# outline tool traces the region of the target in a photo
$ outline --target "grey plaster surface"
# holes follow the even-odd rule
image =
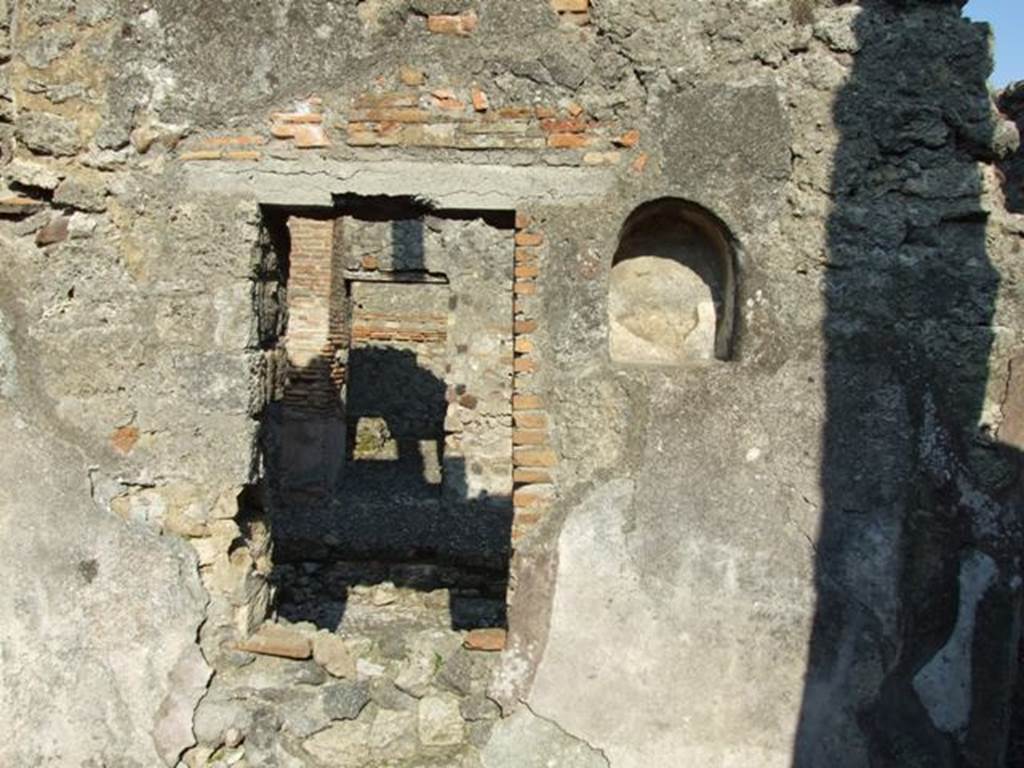
[[[539,205],[581,205],[600,198],[610,193],[615,176],[606,169],[560,167],[511,166],[480,164],[462,166],[442,163],[401,161],[386,163],[333,161],[329,160],[295,161],[270,159],[251,164],[211,161],[191,165],[186,170],[187,184],[194,189],[242,196],[264,204],[330,206],[335,196],[343,194],[371,195],[405,195],[419,197],[439,208],[493,210],[510,210]]]
[[[0,647],[3,656],[0,691],[0,721],[7,735],[0,747],[0,763],[13,766],[114,764],[139,768],[176,764],[179,754],[192,744],[192,713],[211,673],[195,642],[203,618],[206,598],[199,581],[195,556],[185,543],[124,522],[99,507],[90,496],[89,465],[84,456],[43,425],[0,400],[0,430],[19,446],[0,463],[0,570],[5,587],[0,603]]]

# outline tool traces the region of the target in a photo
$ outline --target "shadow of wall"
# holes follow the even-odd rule
[[[999,166],[1002,177],[1007,210],[1018,213],[1024,213],[1024,152],[1019,151],[1002,161]],[[1018,81],[1009,85],[999,93],[997,103],[1000,111],[1017,125],[1019,133],[1024,134],[1024,81]]]
[[[986,207],[978,159],[993,159],[993,121],[985,82],[990,66],[984,29],[959,17],[958,2],[868,2],[856,20],[857,47],[851,76],[833,105],[839,139],[832,182],[826,278],[827,411],[821,479],[824,503],[816,551],[816,609],[793,766],[999,766],[1004,749],[1018,629],[1019,458],[981,427],[1000,278],[986,251]]]

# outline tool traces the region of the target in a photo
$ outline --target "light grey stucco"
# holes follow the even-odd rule
[[[0,552],[7,576],[0,606],[0,719],[7,735],[0,747],[0,762],[6,765],[78,766],[100,758],[109,764],[142,768],[175,764],[180,754],[193,743],[191,715],[211,673],[195,642],[207,599],[199,583],[195,556],[185,543],[134,526],[111,515],[90,498],[89,467],[84,457],[37,421],[14,413],[9,404],[0,402],[2,433],[19,444],[19,452],[0,463]]]

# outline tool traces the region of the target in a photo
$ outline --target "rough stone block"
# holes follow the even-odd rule
[[[420,69],[408,66],[402,66],[399,71],[399,79],[404,85],[412,87],[424,85],[426,78],[425,73]]]
[[[369,739],[371,726],[368,722],[352,721],[338,722],[306,739],[303,743],[303,748],[316,759],[335,768],[363,768],[369,763],[370,757]]]
[[[20,159],[14,159],[2,170],[9,181],[25,187],[32,187],[44,190],[51,191],[56,189],[64,176],[64,170],[48,164]]]
[[[27,147],[36,153],[59,156],[68,156],[76,154],[82,146],[75,121],[57,114],[45,112],[23,112],[16,118],[16,135]]]
[[[385,755],[390,760],[401,760],[413,757],[417,749],[417,715],[413,712],[384,709],[379,712],[372,723],[369,736],[369,746],[374,753]]]
[[[323,706],[326,713],[332,720],[353,720],[357,718],[370,699],[369,688],[367,682],[345,682],[332,685],[323,690]]]
[[[58,215],[53,217],[44,225],[37,230],[35,240],[36,245],[41,247],[62,242],[68,238],[70,217]]]
[[[464,726],[459,707],[459,699],[451,694],[430,695],[421,699],[418,711],[418,729],[421,742],[427,746],[449,746],[461,743],[464,738]]]
[[[355,678],[356,674],[355,660],[342,639],[334,634],[319,633],[313,640],[313,657],[315,661],[326,669],[328,673],[335,677],[342,678]]]
[[[295,659],[308,659],[312,654],[312,648],[309,639],[296,631],[276,624],[264,624],[251,636],[238,643],[238,649],[253,653]]]

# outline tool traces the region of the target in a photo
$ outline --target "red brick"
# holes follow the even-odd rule
[[[218,146],[259,145],[265,142],[264,137],[256,135],[224,135],[220,136],[211,136],[202,138],[200,143],[207,147]]]
[[[466,106],[465,102],[457,99],[435,99],[436,106],[440,109],[450,111],[464,111]]]
[[[478,26],[478,17],[474,10],[460,15],[449,15],[441,14],[427,16],[427,28],[431,33],[464,36],[471,34]]]
[[[463,644],[468,650],[481,651],[500,651],[505,648],[507,635],[506,630],[498,628],[485,628],[471,630],[464,639]]]
[[[513,286],[513,290],[514,294],[523,295],[534,295],[537,291],[537,286],[535,282],[520,281],[516,281]]]
[[[515,228],[520,230],[525,229],[530,225],[532,219],[529,215],[521,211],[517,211],[515,215]]]
[[[518,264],[533,263],[537,261],[538,257],[538,253],[535,248],[523,247],[517,247],[515,250],[515,262]]]
[[[631,165],[631,170],[635,173],[643,173],[647,165],[649,158],[648,154],[642,153],[634,159]]]
[[[539,268],[535,265],[519,265],[514,268],[514,276],[517,278],[536,278],[539,274]]]
[[[355,99],[354,106],[358,109],[391,108],[411,108],[419,106],[419,97],[416,93],[400,92],[363,93]]]
[[[476,112],[486,112],[489,107],[489,100],[485,92],[479,88],[474,87],[471,94],[473,107]]]
[[[522,468],[516,468],[513,472],[513,481],[516,483],[548,483],[552,482],[552,478],[549,472],[542,470]]]
[[[543,445],[547,443],[548,439],[547,433],[543,430],[518,429],[513,431],[513,445]]]
[[[536,117],[539,119],[547,119],[555,117],[557,112],[554,108],[546,106],[537,106],[535,110]]]
[[[586,12],[589,8],[589,0],[551,0],[552,8],[557,12]]]
[[[248,150],[233,150],[224,153],[223,158],[227,160],[238,161],[250,161],[259,160],[261,156],[260,151]]]
[[[538,246],[542,244],[544,240],[543,234],[539,233],[517,232],[515,236],[515,244],[519,246]]]
[[[221,159],[223,153],[219,150],[195,150],[183,152],[178,157],[183,161],[195,161],[216,160]],[[289,133],[289,137],[293,134]]]
[[[640,130],[632,129],[613,139],[613,143],[620,147],[631,148],[637,145],[640,139]]]
[[[513,493],[513,506],[517,508],[526,508],[539,507],[543,508],[549,506],[554,497],[554,486],[546,484],[532,484],[516,488]]]
[[[514,415],[514,422],[516,427],[526,429],[537,429],[542,430],[547,428],[547,416],[544,412],[522,411],[517,411]]]
[[[538,325],[536,320],[517,320],[514,324],[514,334],[527,334],[536,331]]]
[[[45,206],[42,201],[27,197],[18,195],[0,198],[0,215],[13,215],[18,216],[31,214],[40,210]]]
[[[310,640],[295,631],[273,624],[264,624],[253,634],[238,644],[239,649],[248,652],[294,659],[308,659],[313,654]]]
[[[535,372],[537,365],[535,361],[530,358],[524,357],[519,357],[514,360],[513,367],[514,372],[519,373],[530,373]]]
[[[546,119],[541,121],[541,129],[548,133],[582,133],[592,126],[587,121],[577,118],[569,119]]]
[[[542,468],[548,468],[556,466],[558,462],[556,453],[551,448],[518,448],[513,450],[513,465],[517,467]]]
[[[396,123],[427,123],[431,117],[430,113],[417,107],[375,107],[356,111],[349,115],[350,120],[359,122]]]
[[[548,148],[563,149],[575,149],[587,147],[591,145],[592,141],[590,137],[579,133],[553,133],[548,136],[547,142]]]
[[[522,394],[513,395],[513,409],[518,410],[535,410],[543,407],[543,399],[536,395]]]
[[[295,145],[298,148],[317,148],[329,146],[330,143],[322,126],[313,124],[297,125],[294,135]]]
[[[506,106],[496,110],[497,117],[507,119],[522,119],[533,118],[535,115],[535,108],[528,106]]]
[[[324,115],[316,113],[273,113],[272,118],[273,122],[281,124],[290,124],[294,125],[303,124],[322,124]]]
[[[528,353],[532,352],[534,348],[531,340],[525,337],[520,336],[515,339],[514,346],[514,351],[518,353]]]
[[[567,110],[571,116],[575,117],[583,113],[583,107],[576,102],[572,102],[568,105]]]
[[[139,439],[139,431],[137,427],[133,426],[122,426],[114,431],[111,437],[111,443],[114,450],[123,455],[130,453]]]

